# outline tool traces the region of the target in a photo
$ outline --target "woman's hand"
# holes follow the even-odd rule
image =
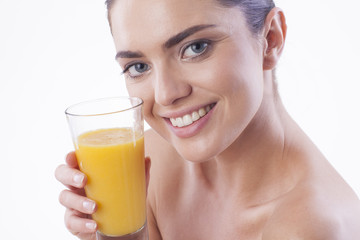
[[[66,209],[64,218],[67,229],[74,235],[83,240],[96,240],[96,235],[97,225],[95,221],[91,219],[91,214],[96,211],[96,206],[95,202],[87,198],[86,199],[84,188],[87,180],[85,175],[78,168],[77,160],[74,152],[70,152],[66,157],[66,164],[61,165],[56,169],[55,174],[56,179],[66,186],[68,189],[62,191],[59,196],[59,201]]]
[[[96,240],[96,235],[97,225],[95,221],[91,219],[91,215],[96,211],[96,203],[90,199],[86,198],[84,187],[86,183],[86,176],[79,170],[77,160],[74,152],[70,152],[66,157],[66,164],[63,164],[56,168],[55,175],[56,179],[66,186],[68,189],[62,191],[59,196],[59,200],[62,205],[66,207],[65,216],[65,225],[70,232],[82,240]],[[145,170],[147,186],[148,186],[150,176],[149,172],[151,163],[150,158],[146,157],[145,160]]]

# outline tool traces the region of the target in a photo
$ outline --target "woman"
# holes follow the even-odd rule
[[[195,239],[269,239],[344,240],[360,238],[360,202],[356,195],[286,112],[277,92],[274,72],[284,46],[286,34],[285,14],[270,1],[222,0],[114,0],[107,1],[109,21],[117,52],[116,58],[123,70],[129,95],[141,97],[144,101],[144,112],[146,120],[153,129],[145,134],[146,154],[151,158],[150,181],[148,191],[148,227],[151,240],[166,239],[174,240]],[[66,208],[65,221],[67,228],[81,239],[95,239],[96,223],[88,217],[96,210],[95,203],[84,196],[83,189],[87,178],[77,169],[76,156],[71,152],[66,159],[67,164],[58,167],[55,174],[58,180],[70,188],[60,193],[60,201]],[[148,170],[150,163],[147,158]]]

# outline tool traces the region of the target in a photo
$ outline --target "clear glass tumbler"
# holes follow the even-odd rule
[[[144,125],[142,109],[143,102],[140,98],[126,97],[117,97],[93,100],[73,105],[65,110],[70,129],[80,170],[88,177],[85,189],[87,197],[95,201],[97,205],[97,211],[91,216],[98,223],[97,240],[111,239],[115,240],[136,239],[148,239],[146,224],[146,190],[144,148]]]

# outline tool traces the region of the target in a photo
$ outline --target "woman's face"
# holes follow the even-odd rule
[[[262,48],[259,43],[249,31],[242,13],[238,8],[224,8],[212,0],[123,0],[115,2],[111,10],[111,20],[112,32],[117,52],[117,60],[125,72],[126,84],[130,95],[141,97],[144,101],[144,112],[145,118],[152,128],[171,143],[184,158],[191,161],[200,162],[211,158],[223,152],[237,139],[250,122],[259,108],[263,94],[263,69]]]

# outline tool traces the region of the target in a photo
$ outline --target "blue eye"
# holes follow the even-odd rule
[[[136,63],[132,65],[131,65],[124,70],[124,72],[128,72],[129,76],[132,77],[137,77],[141,75],[149,69],[149,66],[147,64],[143,63]]]
[[[207,49],[209,45],[207,42],[195,42],[186,47],[184,51],[183,50],[182,58],[186,59],[196,57],[204,53]]]

